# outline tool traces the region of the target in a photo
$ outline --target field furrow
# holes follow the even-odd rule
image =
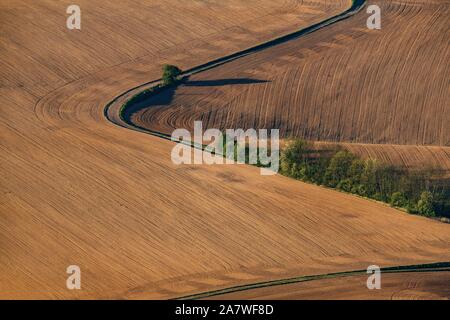
[[[351,1],[313,0],[306,1],[228,0],[77,1],[82,11],[82,31],[69,31],[65,25],[67,1],[39,0],[7,0],[0,3],[0,264],[0,298],[169,298],[263,280],[364,268],[371,264],[386,266],[450,260],[450,225],[395,210],[382,204],[278,176],[260,176],[258,168],[247,166],[175,166],[170,157],[173,143],[114,125],[104,117],[104,108],[108,102],[129,89],[160,77],[162,63],[172,63],[186,69],[285,34],[346,10]],[[259,121],[282,124],[287,119],[274,117],[269,105],[278,105],[295,87],[296,101],[305,101],[308,95],[319,99],[318,93],[289,78],[291,73],[298,79],[308,79],[317,85],[320,81],[313,73],[328,70],[313,61],[327,61],[327,51],[337,49],[342,57],[334,59],[340,67],[353,58],[347,46],[356,46],[357,39],[378,38],[374,33],[352,29],[354,21],[363,21],[363,15],[320,32],[325,46],[304,47],[303,42],[317,35],[311,34],[287,54],[281,47],[273,48],[273,59],[268,61],[265,52],[233,63],[233,70],[202,74],[200,81],[245,77],[270,81],[261,83],[227,86],[191,86],[198,98],[207,97],[195,116],[210,113],[208,125],[236,125]],[[171,108],[160,108],[159,125],[168,129],[178,124],[189,125],[190,103],[184,111],[171,115]],[[68,265],[81,266],[82,290],[69,291],[66,287]],[[437,130],[432,134],[417,122],[421,139],[445,142],[445,132]],[[434,0],[429,9],[422,9],[424,22],[431,22],[430,12],[448,9],[446,3]],[[430,80],[440,83],[439,75],[432,75],[433,66],[426,63],[425,90]],[[345,86],[345,80],[336,73],[331,74],[333,86]],[[291,61],[307,61],[313,55],[314,60],[290,71]],[[323,130],[314,129],[321,138],[335,133],[323,124]],[[441,106],[442,98],[430,93],[431,107]],[[181,86],[170,104],[175,108],[182,91]],[[262,105],[258,108],[251,100],[254,94],[260,96]],[[441,51],[437,50],[431,60],[444,61]],[[269,93],[275,89],[284,92],[283,98]],[[218,110],[229,102],[229,113]],[[244,101],[248,111],[237,111]],[[435,28],[446,32],[439,22]],[[441,125],[442,114],[434,126]],[[302,112],[295,119],[305,119]],[[221,104],[211,105],[212,98]],[[229,122],[219,122],[228,116]]]

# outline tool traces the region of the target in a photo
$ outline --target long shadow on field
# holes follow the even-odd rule
[[[344,12],[308,27],[292,33],[238,52],[206,63],[195,67],[185,71],[186,75],[205,71],[247,55],[255,53],[270,47],[276,46],[291,40],[299,38],[309,33],[313,32],[342,20],[346,19],[355,14],[365,5],[366,0],[353,0],[352,6]],[[140,99],[121,109],[121,117],[127,124],[136,129],[140,129],[160,137],[160,133],[144,128],[132,123],[130,119],[132,114],[140,110],[154,106],[165,106],[170,105],[173,99],[177,86],[166,88],[155,95],[151,94],[147,97]],[[218,86],[232,84],[247,84],[265,82],[264,80],[250,79],[246,78],[240,79],[226,79],[203,81],[193,81],[189,83],[187,75],[178,85],[183,84],[189,86],[201,85],[204,86]],[[110,105],[120,97],[118,97],[105,107],[105,114],[107,114]],[[271,127],[279,128],[282,124],[278,121]],[[111,119],[107,116],[108,120],[123,126]],[[289,129],[286,133],[289,134]],[[135,88],[140,88],[141,86]]]
[[[208,86],[215,86],[236,85],[247,84],[262,83],[266,83],[270,81],[266,80],[262,80],[249,78],[237,78],[235,79],[225,79],[211,80],[191,81],[187,81],[182,85],[189,86],[199,86],[203,87]]]
[[[248,78],[236,78],[224,79],[210,80],[190,81],[188,77],[186,77],[176,84],[165,88],[163,90],[156,93],[152,93],[145,97],[134,102],[125,109],[122,116],[126,122],[131,122],[132,115],[142,110],[156,106],[160,107],[163,106],[169,106],[172,102],[176,92],[179,86],[204,87],[216,87],[228,85],[244,85],[269,82],[268,80],[264,80]]]

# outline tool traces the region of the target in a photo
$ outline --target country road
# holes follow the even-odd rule
[[[353,0],[351,7],[345,11],[337,15],[302,29],[252,47],[194,67],[182,72],[181,77],[188,77],[191,75],[203,72],[225,64],[235,60],[278,45],[301,37],[343,20],[348,18],[359,12],[366,5],[366,0]],[[140,92],[153,86],[161,82],[161,79],[156,79],[138,86],[130,89],[115,98],[106,105],[104,115],[110,121],[120,126],[130,129],[146,133],[165,139],[170,140],[170,135],[138,126],[130,121],[130,117],[136,108],[141,108],[144,103],[130,104],[124,111],[121,106],[129,99]]]
[[[203,61],[212,61],[314,24],[345,11],[351,6],[350,0],[254,0],[200,1],[158,0],[146,1],[145,7],[137,6],[135,1],[79,0],[83,19],[82,30],[69,30],[65,23],[66,9],[65,2],[18,0],[0,3],[0,15],[3,29],[1,78],[0,173],[0,299],[168,299],[259,282],[363,269],[372,264],[383,266],[410,265],[449,260],[450,225],[402,212],[378,203],[277,175],[261,176],[258,168],[251,166],[175,166],[171,160],[172,142],[138,131],[120,120],[120,108],[127,99],[145,88],[142,84],[160,77],[162,64],[170,63],[189,71]],[[391,10],[391,20],[405,12],[422,18],[422,6],[403,0],[385,3]],[[362,13],[306,35],[300,41],[335,28],[361,27]],[[287,41],[200,72],[191,77],[202,75],[295,42]],[[81,290],[67,290],[67,266],[79,265],[82,276]],[[374,34],[354,31],[350,35],[335,40],[347,45],[342,52],[363,40],[373,39]],[[431,0],[438,3],[424,14],[425,20],[435,19],[439,27],[441,0]],[[319,51],[306,54],[315,57]]]

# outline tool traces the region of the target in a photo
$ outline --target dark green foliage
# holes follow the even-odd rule
[[[371,197],[374,199],[378,201],[384,201],[384,198],[382,194],[378,192],[376,193]]]
[[[361,196],[366,197],[368,196],[367,187],[367,186],[363,184],[358,184],[360,185],[354,185],[352,188],[351,192],[357,194]]]
[[[443,181],[439,181],[438,185],[433,185],[432,190],[433,188],[433,199],[434,209],[437,214],[450,218],[450,180],[445,180]]]
[[[172,85],[176,83],[178,77],[181,73],[183,71],[176,66],[167,64],[163,66],[163,73],[162,77],[163,85],[166,86]]]
[[[342,150],[314,150],[313,145],[305,141],[298,139],[289,142],[281,155],[281,173],[294,178],[317,184],[321,184],[341,190],[388,203],[395,207],[405,208],[409,213],[415,213],[430,217],[435,216],[437,212],[441,215],[447,215],[450,207],[450,184],[448,180],[440,181],[432,178],[433,172],[429,170],[421,170],[409,171],[381,163],[372,159],[365,160],[358,158],[350,152]]]
[[[316,184],[320,185],[324,184],[324,173],[329,164],[329,159],[325,157],[321,157],[315,159],[311,162],[305,167],[305,178],[309,181]]]
[[[330,157],[327,155],[331,152],[328,150],[314,150],[312,144],[302,140],[298,139],[289,142],[283,153],[281,155],[281,163],[280,165],[282,174],[306,181],[321,185],[324,183],[324,173],[329,165]]]
[[[408,205],[408,201],[403,193],[398,191],[396,192],[395,192],[391,195],[390,204],[395,207],[405,207]]]
[[[227,142],[228,140],[230,144],[228,147],[233,148],[233,152],[228,156],[229,160],[238,161],[239,144],[236,138],[233,138],[226,134],[226,132],[222,132],[222,155],[227,158]],[[244,149],[239,151],[244,152],[245,156],[244,163],[247,164],[254,164],[258,167],[270,167],[271,164],[263,165],[260,160],[265,153],[266,155],[272,150],[269,148],[262,148],[258,146],[256,152],[256,165],[254,162],[255,158],[253,161],[250,161],[250,147],[246,142]],[[290,176],[292,174],[285,174]]]
[[[297,140],[290,141],[288,145],[285,149],[281,156],[281,171],[289,175],[293,174],[296,175],[298,174],[298,169],[299,165],[304,165],[306,158],[309,153],[311,149],[311,145],[304,140],[296,139]]]
[[[348,174],[351,180],[352,185],[356,186],[357,185],[361,184],[362,177],[364,173],[365,169],[365,161],[361,159],[355,158],[352,162],[350,166]]]
[[[418,213],[425,216],[430,217],[434,217],[435,215],[434,209],[433,206],[433,197],[432,193],[428,191],[425,191],[421,193],[420,200],[418,201],[417,208]]]
[[[352,188],[352,183],[351,179],[347,178],[346,179],[340,180],[338,184],[337,185],[337,189],[339,189],[347,192],[351,192]]]
[[[327,186],[333,187],[337,187],[341,180],[348,179],[349,175],[350,168],[355,157],[354,155],[347,151],[338,151],[331,159],[329,164],[325,172],[324,181]]]
[[[367,159],[365,163],[364,169],[362,173],[360,183],[364,186],[365,192],[364,196],[371,197],[377,192],[377,190],[376,169],[377,165],[376,166],[376,161],[372,159]]]
[[[407,212],[413,214],[417,214],[418,212],[417,205],[411,202],[408,202],[407,206],[406,207]]]

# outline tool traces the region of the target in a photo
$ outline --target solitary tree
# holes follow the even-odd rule
[[[163,73],[162,77],[163,85],[170,85],[174,84],[177,80],[182,71],[176,66],[167,64],[163,66]]]

